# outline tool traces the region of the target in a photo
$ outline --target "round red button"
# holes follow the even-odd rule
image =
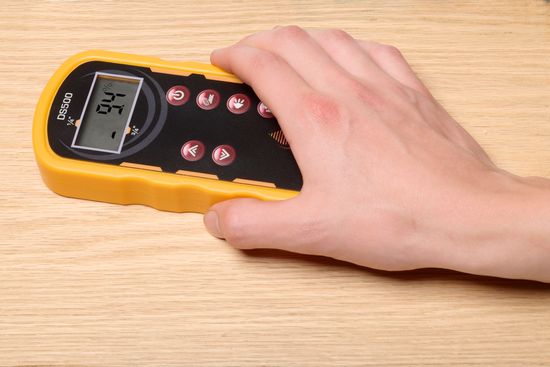
[[[234,162],[236,155],[234,148],[229,145],[220,145],[213,150],[212,154],[212,158],[215,163],[221,166],[227,166]]]
[[[211,110],[215,108],[219,105],[220,101],[220,93],[212,89],[208,89],[203,91],[197,96],[196,101],[197,105],[202,109],[207,110]]]
[[[265,118],[269,119],[274,117],[270,109],[262,102],[260,102],[257,107],[257,110],[260,115]]]
[[[181,154],[184,159],[188,161],[195,161],[199,160],[203,157],[205,152],[205,148],[204,144],[200,141],[196,140],[190,140],[183,145],[181,149]]]
[[[242,114],[246,112],[250,107],[251,102],[248,96],[244,94],[238,93],[240,94],[235,94],[230,97],[227,102],[227,107],[232,113],[237,114]]]
[[[168,102],[172,105],[176,106],[180,106],[184,104],[189,100],[190,94],[190,93],[187,87],[183,86],[179,85],[181,86],[175,86],[169,89],[166,94],[166,98]]]

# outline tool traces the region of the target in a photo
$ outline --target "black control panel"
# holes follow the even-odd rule
[[[228,181],[242,182],[293,190],[301,190],[302,178],[297,164],[276,120],[267,106],[261,102],[250,87],[244,84],[208,79],[200,74],[182,76],[161,72],[156,72],[149,68],[94,61],[80,65],[66,79],[56,94],[48,120],[48,141],[53,151],[62,157],[114,165],[123,165],[140,169],[156,169],[171,174],[188,174]]]

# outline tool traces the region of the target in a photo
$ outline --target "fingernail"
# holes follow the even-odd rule
[[[214,211],[209,211],[205,214],[204,219],[204,223],[206,227],[206,228],[211,235],[218,238],[223,238],[223,236],[219,227],[219,219],[217,213]]]

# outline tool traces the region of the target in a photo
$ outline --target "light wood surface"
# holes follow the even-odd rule
[[[47,79],[66,57],[83,50],[98,48],[179,60],[207,61],[210,50],[233,42],[250,33],[282,24],[343,28],[358,38],[372,39],[398,46],[443,105],[479,140],[499,165],[518,174],[550,176],[550,4],[542,0],[493,1],[199,1],[192,2],[114,1],[6,1],[0,4],[0,366],[41,365],[72,366],[340,366],[387,365],[550,366],[550,285],[476,277],[446,271],[428,270],[396,274],[373,271],[330,260],[269,251],[239,252],[205,233],[200,215],[164,213],[142,206],[119,206],[58,197],[44,187],[34,162],[31,141],[31,125],[34,106]]]

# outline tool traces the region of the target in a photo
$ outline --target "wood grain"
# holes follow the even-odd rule
[[[6,1],[0,5],[0,366],[31,365],[80,366],[350,366],[383,365],[550,366],[550,287],[537,283],[481,278],[444,271],[428,270],[396,274],[377,272],[326,259],[300,256],[271,251],[239,252],[206,235],[199,215],[162,213],[142,206],[120,206],[61,198],[52,193],[42,184],[33,157],[30,133],[34,106],[47,79],[64,59],[81,50],[99,48],[179,60],[207,61],[210,50],[229,44],[252,32],[283,24],[343,28],[358,38],[378,40],[398,46],[444,106],[479,140],[499,165],[518,174],[550,176],[550,3],[541,0],[493,1],[228,1],[166,2],[138,1]]]

